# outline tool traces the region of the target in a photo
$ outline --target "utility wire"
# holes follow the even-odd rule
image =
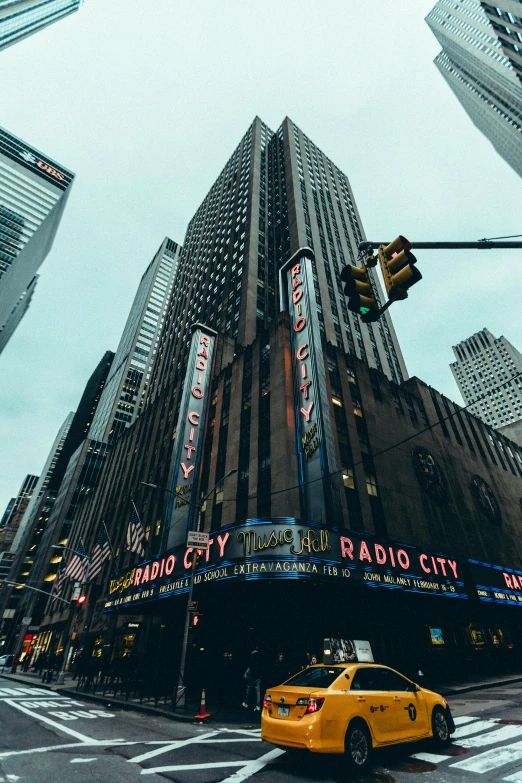
[[[485,242],[497,240],[507,239],[514,238],[518,238],[522,237],[522,233],[521,235],[512,235],[500,237],[488,238],[483,238],[476,241],[482,242]]]
[[[454,417],[459,413],[487,398],[494,392],[499,390],[512,381],[522,377],[522,371],[487,392],[483,395],[462,408],[459,408],[452,413],[404,439],[381,450],[371,455],[374,458],[383,455],[429,431]],[[342,468],[323,477],[299,484],[294,485],[284,489],[275,491],[270,493],[270,497],[280,494],[329,478],[342,472],[345,468]],[[355,467],[363,463],[363,460],[358,460],[350,467]],[[248,499],[254,499],[258,497],[257,493],[256,495],[249,495]],[[236,499],[227,499],[222,502],[236,502]]]

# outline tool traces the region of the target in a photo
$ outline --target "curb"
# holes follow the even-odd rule
[[[140,712],[151,715],[154,715],[178,722],[189,723],[199,723],[193,716],[178,714],[159,708],[101,695],[91,694],[70,688],[66,685],[53,685],[36,681],[31,681],[16,675],[0,673],[0,678],[9,681],[13,681],[22,684],[37,687],[55,693],[63,694],[74,698],[117,707],[123,710]]]
[[[522,676],[519,676],[508,679],[496,681],[491,681],[487,683],[484,683],[461,687],[441,689],[437,692],[444,696],[458,696],[458,695],[470,692],[477,691],[514,684],[522,682]]]

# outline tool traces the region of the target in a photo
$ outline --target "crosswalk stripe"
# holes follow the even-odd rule
[[[522,771],[519,771],[502,779],[503,781],[507,781],[511,783],[521,783],[522,779]]]
[[[425,752],[421,752],[416,754],[412,754],[411,758],[413,758],[437,764],[447,760],[452,757],[445,755],[441,755]]]
[[[498,725],[495,720],[479,720],[457,729],[451,736],[453,740],[481,732]]]
[[[465,716],[454,717],[454,722],[456,726],[462,725],[466,723],[468,723],[472,721],[478,720],[478,718],[477,717]]]
[[[514,737],[522,735],[522,726],[512,725],[507,725],[497,730],[488,732],[471,738],[462,740],[458,744],[464,747],[470,748],[475,747],[480,747],[485,745],[489,745],[514,738]]]
[[[499,748],[493,749],[450,765],[450,767],[483,774],[490,771],[522,759],[522,742],[519,742]]]

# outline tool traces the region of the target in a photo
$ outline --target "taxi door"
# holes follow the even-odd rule
[[[391,669],[383,668],[382,675],[383,685],[391,696],[393,706],[392,711],[394,718],[393,736],[396,741],[427,736],[430,730],[427,706],[424,697],[420,691],[415,692],[413,683]]]
[[[386,670],[380,667],[363,666],[354,673],[349,696],[353,699],[353,707],[366,721],[376,742],[382,743],[394,742],[394,727],[396,720],[397,705],[393,701],[393,694],[386,690],[383,675]]]

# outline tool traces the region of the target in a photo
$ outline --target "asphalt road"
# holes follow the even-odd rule
[[[243,726],[212,723],[205,725],[184,724],[135,712],[106,709],[93,703],[67,697],[0,678],[0,783],[133,783],[138,780],[144,783],[244,783],[347,783],[350,779],[336,758],[308,755],[301,759],[261,742],[254,713],[246,713]],[[358,783],[416,783],[421,779],[429,783],[522,783],[522,687],[507,686],[463,695],[449,700],[458,726],[452,744],[439,751],[428,742],[399,746],[374,753],[373,771],[358,779]]]

